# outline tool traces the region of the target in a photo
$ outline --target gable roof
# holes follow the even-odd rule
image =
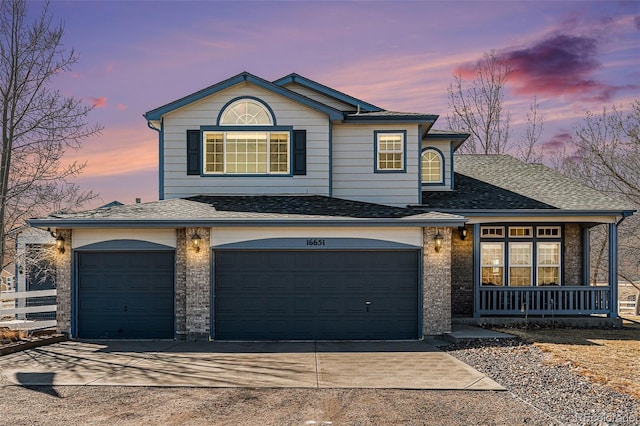
[[[360,108],[365,111],[382,111],[382,108],[379,107],[324,85],[295,73],[291,73],[291,74],[276,80],[273,83],[280,86],[285,86],[294,83],[344,103],[351,105],[355,108],[361,107]]]
[[[243,82],[248,82],[256,85],[262,88],[278,94],[328,115],[331,120],[342,120],[343,116],[342,112],[336,109],[278,85],[270,82],[247,72],[243,72],[230,78],[184,97],[149,111],[144,114],[147,121],[160,120],[164,115],[189,104],[226,89]]]
[[[564,212],[619,213],[626,215],[634,212],[634,208],[602,192],[592,189],[541,164],[527,164],[507,155],[461,155],[455,154],[456,173],[454,175],[455,186],[453,191],[424,191],[423,196],[423,203],[430,208],[445,210],[540,210],[550,213],[552,209]]]

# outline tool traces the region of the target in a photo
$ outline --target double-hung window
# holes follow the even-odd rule
[[[481,253],[482,270],[481,277],[483,285],[493,285],[502,286],[504,282],[504,244],[501,242],[481,242]]]
[[[221,113],[218,126],[213,130],[203,130],[204,156],[204,174],[246,174],[251,175],[290,174],[290,131],[274,126],[274,120],[269,110],[259,102],[253,99],[241,99],[232,103]]]
[[[405,157],[406,143],[406,131],[374,131],[375,139],[376,154],[375,163],[375,172],[404,172],[406,161]]]

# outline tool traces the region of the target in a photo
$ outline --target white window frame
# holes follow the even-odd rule
[[[533,285],[533,260],[534,256],[533,249],[533,242],[511,241],[508,243],[509,251],[509,264],[507,267],[509,268],[508,279],[508,286],[513,287],[528,287]],[[512,269],[516,269],[519,268],[529,268],[529,285],[513,284],[512,278]],[[528,250],[529,264],[519,263],[517,264],[513,263],[513,255],[512,248],[515,248],[517,246],[527,246]]]
[[[275,129],[271,131],[232,130],[228,131],[214,130],[209,130],[203,131],[203,153],[202,157],[203,167],[203,175],[216,176],[224,175],[233,176],[253,176],[276,175],[291,175],[291,132],[287,130],[279,130]],[[229,151],[227,147],[227,135],[236,133],[254,133],[266,136],[266,158],[265,160],[266,172],[228,172],[228,161]],[[223,143],[223,171],[207,171],[207,156],[209,153],[207,150],[207,136],[211,134],[218,135],[222,135]],[[271,134],[286,135],[287,140],[286,143],[287,148],[286,171],[271,171]]]
[[[512,238],[516,239],[523,238],[529,238],[529,239],[533,238],[534,233],[533,230],[533,226],[509,226],[508,229],[508,238]],[[516,235],[512,234],[512,231],[516,231],[517,230],[525,230],[529,232],[529,234],[527,235]]]
[[[482,226],[480,232],[481,238],[504,238],[505,236],[505,227],[503,226]],[[486,230],[487,234],[484,234]]]
[[[505,286],[505,246],[504,242],[494,242],[484,241],[486,242],[481,242],[480,247],[481,277],[481,286],[482,284],[482,270],[485,268],[499,269],[498,268],[502,269],[501,278],[501,284],[496,284],[496,286]],[[484,253],[484,247],[489,245],[493,246],[495,245],[500,246],[501,254],[500,259],[495,259],[492,260],[492,263],[488,264],[483,263]],[[493,274],[497,274],[497,271],[492,271]],[[499,262],[496,264],[496,260]]]
[[[402,173],[406,171],[406,131],[375,131],[375,142],[376,146],[375,165],[375,173]],[[400,154],[400,164],[399,168],[384,168],[380,167],[380,158],[381,154]],[[391,136],[394,137],[399,137],[400,141],[400,149],[381,149],[381,137],[387,137]]]
[[[270,126],[274,124],[273,116],[265,105],[258,101],[250,98],[241,98],[228,105],[220,115],[220,121],[219,125],[224,126]],[[247,110],[249,104],[257,106],[260,110],[258,113],[249,115]],[[239,115],[236,109],[243,104],[246,111],[244,115]],[[227,122],[225,121],[232,112],[236,115],[236,120],[233,122]],[[255,118],[262,114],[268,119],[265,121],[259,121]]]
[[[444,159],[442,154],[437,150],[433,148],[427,148],[422,151],[420,158],[421,178],[423,184],[444,184]],[[424,170],[425,172],[425,159],[424,157],[428,154],[433,154],[437,159],[438,167],[438,171],[437,180],[426,180]],[[430,165],[434,163],[434,160],[429,162]]]
[[[555,239],[561,238],[562,235],[560,226],[538,226],[536,229],[536,234],[537,238],[557,238]],[[543,232],[548,230],[551,230],[556,231],[557,235],[548,235],[541,232]]]
[[[555,284],[556,285],[560,286],[562,281],[562,243],[559,241],[545,241],[541,242],[536,242],[536,286],[542,286],[540,278],[541,276],[540,272],[540,268],[557,268],[558,272],[558,278]],[[540,259],[540,245],[556,245],[558,249],[556,250],[558,251],[557,258],[558,262],[554,264],[541,264]]]

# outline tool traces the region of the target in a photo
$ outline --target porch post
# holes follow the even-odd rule
[[[618,318],[618,234],[617,223],[610,223],[608,226],[608,242],[609,246],[608,250],[609,264],[609,277],[608,277],[610,289],[610,304],[609,317],[614,318]]]
[[[582,236],[583,258],[583,266],[582,264],[583,272],[583,285],[588,286],[590,285],[590,229],[586,226],[582,228]]]
[[[481,277],[479,272],[480,270],[480,224],[474,224],[472,233],[473,243],[473,318],[480,318],[480,285]]]

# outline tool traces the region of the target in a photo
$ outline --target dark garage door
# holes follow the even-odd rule
[[[216,251],[215,256],[215,339],[296,340],[319,339],[414,339],[418,337],[418,252],[413,250],[389,251]]]
[[[174,338],[174,251],[140,252],[122,252],[78,252],[78,334],[79,338],[138,339]]]

